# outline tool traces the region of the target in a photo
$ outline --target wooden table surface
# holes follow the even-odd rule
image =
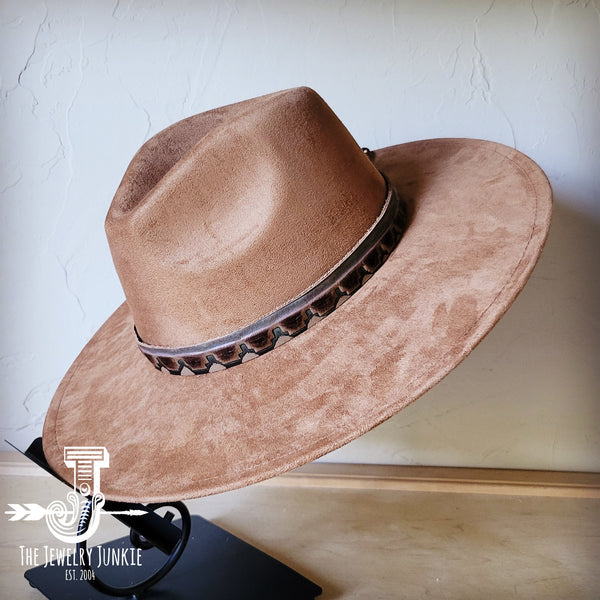
[[[324,588],[322,599],[483,599],[598,600],[600,596],[600,499],[528,495],[390,490],[297,485],[290,477],[279,484],[255,486],[186,503],[193,514],[199,514],[286,563]],[[28,568],[21,565],[19,546],[56,545],[43,520],[10,522],[4,514],[0,552],[0,599],[31,600],[43,598],[38,591],[30,588],[22,573]],[[48,476],[14,474],[9,470],[0,471],[1,501],[5,511],[8,503],[35,502],[45,506],[54,499],[65,497],[65,487]],[[124,536],[124,529],[113,519],[105,518],[94,542]]]

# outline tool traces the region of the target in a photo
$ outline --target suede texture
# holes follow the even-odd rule
[[[134,316],[150,314],[143,330],[163,343],[199,342],[195,335],[219,330],[263,312],[262,301],[271,306],[298,293],[315,274],[300,266],[305,260],[304,236],[309,235],[308,247],[327,246],[318,260],[322,269],[348,251],[376,217],[385,193],[378,175],[357,153],[356,145],[311,91],[301,90],[274,98],[286,106],[309,106],[311,136],[323,131],[339,140],[326,142],[334,153],[339,143],[351,157],[346,160],[322,157],[315,162],[332,162],[319,177],[323,187],[301,196],[310,209],[306,213],[294,206],[298,196],[283,190],[288,176],[293,190],[314,185],[308,168],[299,179],[294,168],[272,157],[264,186],[259,175],[236,162],[229,167],[235,178],[242,174],[253,194],[271,193],[269,199],[239,198],[227,182],[218,203],[233,202],[232,220],[244,220],[248,203],[279,205],[249,217],[253,224],[241,223],[228,242],[226,232],[214,232],[207,223],[225,218],[222,213],[197,219],[192,193],[185,192],[179,228],[165,216],[166,204],[177,207],[179,191],[152,196],[160,186],[192,189],[205,164],[218,170],[221,182],[228,169],[195,146],[199,137],[211,135],[198,118],[181,130],[181,145],[160,139],[162,166],[152,176],[124,178],[106,229],[129,244],[140,234],[142,259],[112,247],[128,300],[112,315],[82,351],[59,386],[46,417],[43,435],[44,450],[51,467],[68,482],[73,474],[63,463],[63,447],[74,445],[106,446],[112,464],[102,472],[102,491],[108,499],[151,503],[197,497],[251,484],[313,460],[368,431],[422,395],[467,356],[506,311],[527,280],[542,250],[551,218],[551,189],[540,167],[518,151],[492,142],[464,139],[425,140],[376,150],[374,162],[412,207],[412,222],[396,250],[363,288],[327,318],[278,349],[229,370],[186,378],[158,372],[140,352],[133,332]],[[208,236],[209,270],[215,270],[201,285],[200,293],[211,300],[213,292],[226,307],[212,306],[208,326],[192,320],[189,339],[183,313],[165,324],[158,309],[147,308],[159,295],[162,266],[143,268],[142,263],[170,242],[160,223],[166,217],[168,232],[183,244]],[[269,286],[266,293],[247,280],[246,258],[260,270],[264,257],[252,263],[252,253],[265,250],[256,227],[276,236],[268,262],[276,262],[278,255],[292,258],[299,268],[273,267],[270,281],[263,272],[259,287]],[[216,315],[236,313],[227,296],[203,289],[209,283],[230,293],[240,285],[258,301],[219,326]],[[291,255],[281,251],[287,235],[279,232],[316,212],[331,214],[332,221],[310,222],[320,233],[303,233],[294,239]],[[348,184],[367,196],[365,211],[353,209],[347,239],[340,202],[328,194],[347,194]],[[216,110],[207,129],[221,132],[228,117]],[[220,282],[217,274],[224,268],[230,278],[242,272],[242,283]],[[239,236],[248,226],[253,243],[239,250]],[[176,269],[180,255],[178,246],[167,260]],[[246,136],[254,157],[261,143]],[[173,291],[177,296],[186,285],[183,274]],[[224,144],[240,160],[255,160]],[[284,218],[299,209],[302,219]],[[286,288],[275,300],[269,291]],[[140,217],[126,217],[142,205]],[[201,232],[186,230],[191,220]],[[153,210],[161,218],[151,226]],[[188,148],[194,148],[190,169]],[[258,132],[269,127],[259,122]]]
[[[181,347],[208,341],[247,326],[293,300],[331,270],[348,254],[379,215],[386,197],[385,182],[332,111],[315,92],[305,87],[253,99],[189,118],[158,134],[142,147],[128,169],[106,218],[106,229],[113,257],[141,339],[154,346]]]

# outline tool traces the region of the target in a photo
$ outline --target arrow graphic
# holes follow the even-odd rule
[[[13,516],[9,519],[10,521],[27,520],[41,520],[45,515],[48,510],[38,504],[33,503],[24,505],[16,504],[8,504],[14,510],[10,511],[5,511],[5,514],[12,514]]]
[[[27,504],[7,504],[13,509],[9,511],[3,511],[8,515],[12,515],[8,521],[20,521],[18,520],[35,521],[40,520],[50,513],[57,515],[72,515],[74,511],[50,511],[46,508],[34,503]],[[119,515],[140,516],[145,515],[148,511],[135,509],[130,510],[116,511],[108,511],[102,510],[101,513],[113,515],[121,514]]]
[[[108,511],[102,510],[101,512],[105,514],[115,515],[119,514],[124,515],[137,516],[141,516],[147,514],[149,511],[137,509],[129,509],[131,510],[117,511]]]

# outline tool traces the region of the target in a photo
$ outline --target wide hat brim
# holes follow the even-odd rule
[[[63,478],[72,483],[74,471],[64,465],[65,446],[105,446],[110,454],[110,467],[102,470],[101,490],[108,499],[136,502],[161,502],[204,496],[251,484],[308,462],[362,435],[418,398],[461,362],[502,316],[526,282],[542,250],[551,218],[551,189],[541,168],[517,150],[491,142],[463,139],[437,139],[397,145],[376,151],[374,162],[412,207],[412,221],[396,250],[365,286],[323,321],[276,350],[231,369],[205,375],[182,377],[162,373],[153,368],[137,347],[131,315],[126,303],[116,310],[82,351],[61,383],[48,410],[43,433],[43,448],[49,464]]]

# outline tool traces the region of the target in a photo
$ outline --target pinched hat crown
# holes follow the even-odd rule
[[[214,110],[179,122],[149,140],[133,159],[111,205],[106,224],[112,252],[127,298],[86,345],[59,386],[44,422],[43,446],[49,465],[67,482],[74,473],[63,464],[66,446],[103,446],[111,451],[111,467],[103,477],[103,494],[109,499],[147,503],[177,500],[216,493],[256,482],[317,458],[368,431],[422,395],[466,357],[506,311],[524,285],[540,255],[550,222],[552,192],[543,171],[528,157],[502,144],[474,139],[430,139],[379,148],[366,156],[318,95],[302,87]],[[147,356],[159,370],[190,377],[167,376],[150,367]]]
[[[377,220],[386,200],[386,182],[325,102],[310,88],[297,88],[234,104],[189,118],[162,131],[145,144],[134,157],[121,182],[106,219],[106,228],[112,254],[140,338],[146,343],[163,347],[184,347],[224,336],[255,322],[303,294],[321,280],[352,251]]]

